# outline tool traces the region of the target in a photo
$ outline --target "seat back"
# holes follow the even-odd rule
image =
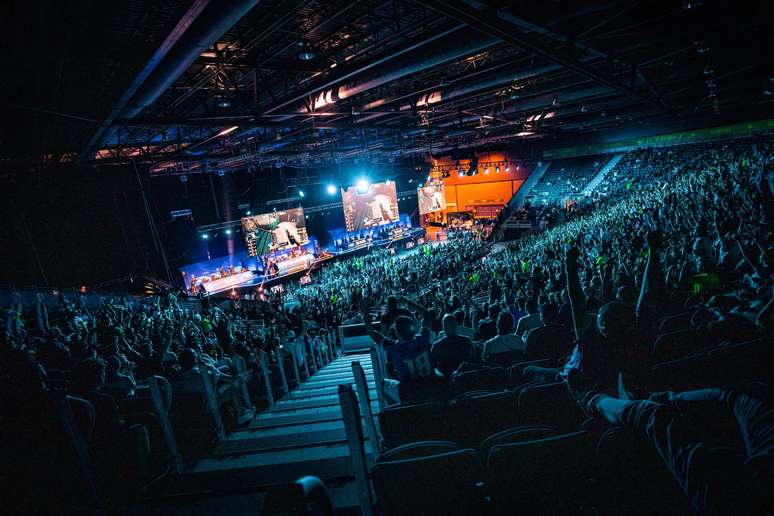
[[[386,449],[391,449],[410,442],[438,439],[443,439],[447,426],[444,421],[444,414],[438,405],[431,403],[420,403],[422,404],[402,405],[384,408],[379,415],[379,426],[381,430],[383,442]]]
[[[690,310],[682,313],[666,317],[660,320],[658,329],[660,333],[666,333],[689,329],[691,326],[691,318],[693,314]]]
[[[523,370],[528,366],[551,367],[555,361],[551,359],[538,359],[524,362],[519,362],[508,367],[506,372],[507,378],[507,384],[509,388],[516,388],[532,380],[531,376],[524,377]]]
[[[518,400],[518,410],[523,424],[544,424],[565,429],[577,429],[584,418],[580,408],[573,398],[564,382],[554,382],[546,384],[529,385],[519,391]]]
[[[487,358],[486,363],[490,365],[497,365],[506,367],[524,360],[525,356],[524,352],[520,350],[514,350],[506,352],[492,354]]]
[[[483,367],[479,369],[454,374],[452,378],[452,389],[454,393],[459,394],[473,390],[489,390],[493,391],[507,389],[507,384],[506,380],[507,376],[506,369],[502,367]]]
[[[468,514],[472,512],[472,504],[476,498],[476,455],[472,448],[461,448],[451,443],[429,442],[431,443],[416,443],[388,453],[379,458],[372,469],[372,478],[379,505],[383,514]]]
[[[518,426],[499,431],[489,436],[482,441],[479,446],[479,452],[483,458],[483,462],[486,462],[489,453],[494,446],[509,444],[540,439],[558,434],[559,432],[555,427],[545,426]]]
[[[712,386],[733,385],[759,379],[769,379],[774,365],[774,353],[771,348],[774,344],[774,337],[770,336],[738,344],[717,347],[707,352],[707,367],[712,377]]]
[[[655,364],[650,371],[650,390],[687,390],[706,386],[707,358],[705,353],[699,353],[674,360]]]
[[[663,362],[683,357],[700,348],[696,341],[698,341],[696,332],[690,329],[660,334],[651,346],[651,359],[653,363]]]
[[[491,392],[473,391],[452,400],[444,410],[444,438],[470,446],[476,446],[487,436],[495,432],[512,427],[518,423],[518,414],[515,397],[511,391]]]
[[[498,513],[512,514],[515,507],[525,514],[550,514],[562,512],[572,513],[578,510],[579,500],[584,494],[584,481],[593,462],[593,449],[585,430],[528,441],[499,445],[492,447],[487,458],[486,471],[486,482]]]

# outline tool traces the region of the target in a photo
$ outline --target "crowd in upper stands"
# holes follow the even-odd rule
[[[388,358],[385,396],[392,405],[422,402],[448,403],[474,373],[503,371],[512,387],[562,383],[588,416],[602,424],[626,426],[649,442],[696,513],[752,513],[771,497],[774,441],[771,378],[757,377],[740,365],[731,382],[699,384],[715,390],[657,394],[691,382],[661,382],[654,374],[665,363],[709,350],[762,340],[770,347],[774,321],[771,220],[774,208],[774,177],[771,140],[630,151],[601,184],[590,209],[504,246],[464,234],[439,245],[426,244],[405,255],[383,248],[321,268],[309,285],[290,287],[264,301],[187,301],[170,296],[145,299],[38,297],[24,300],[17,293],[6,307],[0,355],[4,483],[19,490],[10,507],[20,512],[51,511],[43,499],[76,501],[78,490],[56,480],[74,461],[65,458],[63,431],[52,423],[56,411],[51,392],[69,394],[78,427],[88,427],[87,455],[98,474],[98,487],[110,504],[121,506],[131,492],[143,491],[165,476],[169,453],[154,433],[148,378],[159,378],[170,385],[174,426],[182,433],[191,428],[189,413],[210,411],[179,403],[207,396],[209,384],[227,431],[252,417],[256,400],[278,385],[280,368],[295,369],[292,379],[302,381],[304,368],[336,340],[335,328],[362,323]],[[680,330],[690,337],[676,351],[663,336]],[[214,435],[208,432],[190,437],[192,451]],[[87,406],[94,425],[81,424],[79,406]],[[61,492],[59,499],[45,496],[54,484]],[[709,410],[714,411],[716,425],[705,426]],[[726,435],[711,433],[730,421]]]

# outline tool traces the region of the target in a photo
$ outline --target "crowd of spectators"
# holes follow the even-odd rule
[[[66,468],[62,440],[52,422],[51,393],[56,390],[88,404],[95,416],[86,451],[98,474],[98,486],[110,504],[121,505],[130,492],[146,489],[165,474],[165,452],[158,451],[147,418],[128,408],[146,392],[148,377],[166,378],[175,399],[204,394],[206,375],[228,428],[250,419],[257,394],[267,390],[264,359],[282,366],[284,352],[304,362],[309,351],[332,342],[338,325],[362,323],[388,358],[384,392],[392,405],[449,397],[457,375],[490,367],[509,366],[509,374],[523,382],[565,382],[590,417],[635,428],[649,439],[696,511],[720,514],[742,500],[748,509],[771,493],[774,435],[769,382],[740,392],[742,383],[699,395],[654,394],[664,387],[652,381],[653,348],[667,320],[679,318],[703,348],[730,345],[770,336],[774,326],[771,222],[774,194],[770,140],[759,140],[742,145],[713,144],[682,150],[633,152],[649,164],[649,174],[641,174],[635,187],[613,188],[589,210],[507,245],[490,243],[465,232],[443,244],[426,244],[404,255],[383,248],[323,267],[308,285],[290,286],[262,301],[179,301],[172,296],[133,300],[103,298],[90,305],[83,298],[51,300],[42,295],[25,304],[17,294],[6,308],[0,355],[5,484],[19,489],[12,508],[20,512],[53,509],[43,506],[49,486],[58,485],[64,497],[78,495],[68,484],[54,481]],[[676,398],[686,407],[707,399],[730,410],[740,426],[724,441],[724,454],[712,455],[674,412]],[[716,472],[706,471],[722,457],[731,459],[737,478],[725,488]]]

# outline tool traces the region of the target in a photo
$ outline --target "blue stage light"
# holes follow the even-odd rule
[[[299,196],[303,198],[305,195],[304,191],[303,190],[299,190]]]
[[[209,235],[205,233],[201,235],[201,238],[205,240],[207,240],[209,237]]]
[[[367,179],[363,178],[361,178],[357,180],[356,186],[357,190],[360,193],[366,193],[370,185],[370,183]]]
[[[334,195],[336,192],[336,186],[332,184],[328,184],[326,188],[327,193],[330,195]]]
[[[225,232],[225,234],[229,235],[232,234],[232,230],[230,229],[226,229]]]

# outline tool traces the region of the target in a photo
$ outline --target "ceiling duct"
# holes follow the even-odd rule
[[[183,74],[203,52],[209,49],[229,30],[257,4],[260,0],[212,0],[196,19],[159,64],[151,75],[141,86],[120,115],[125,118],[133,118],[154,102]]]
[[[350,79],[344,80],[338,85],[307,94],[305,99],[290,105],[289,111],[301,114],[315,111],[344,99],[357,95],[390,82],[453,60],[458,59],[483,50],[498,43],[498,39],[466,27],[461,27],[453,30],[443,37],[437,38],[429,44],[421,45],[421,48],[399,57],[370,68],[357,70],[347,75]],[[284,103],[265,112],[269,114],[289,104]],[[279,117],[274,120],[281,120],[286,117]]]

